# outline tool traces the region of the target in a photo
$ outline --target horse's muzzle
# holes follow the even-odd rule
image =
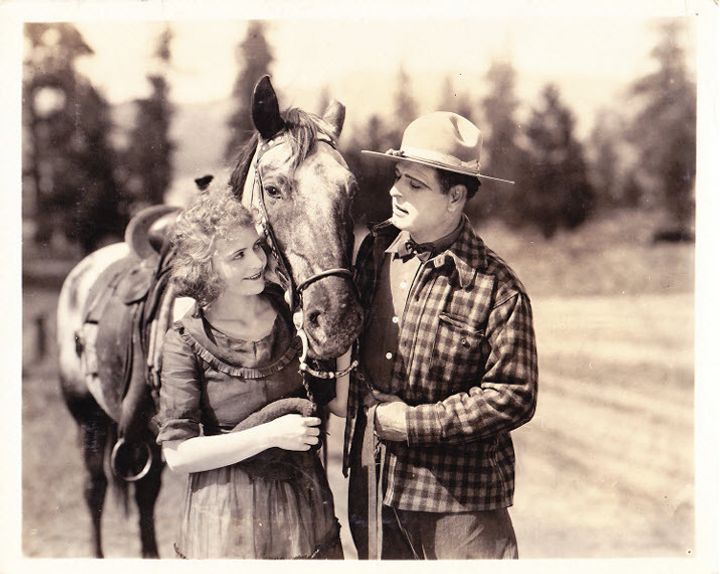
[[[358,301],[354,288],[350,287],[347,282],[337,278],[326,279],[322,286],[318,285],[309,289],[304,299],[305,323],[304,327],[308,337],[309,345],[309,355],[314,358],[321,359],[331,359],[339,357],[349,349],[359,334],[362,323],[362,310]]]

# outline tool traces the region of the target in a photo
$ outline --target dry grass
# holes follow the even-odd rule
[[[552,297],[560,295],[620,295],[692,292],[694,283],[694,244],[653,243],[652,237],[662,220],[662,215],[622,211],[598,217],[575,232],[562,232],[549,241],[545,241],[538,235],[526,230],[512,230],[500,224],[482,224],[476,228],[484,241],[513,267],[533,297]]]

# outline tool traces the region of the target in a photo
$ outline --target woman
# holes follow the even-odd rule
[[[257,425],[247,424],[264,407],[280,399],[305,396],[297,364],[298,346],[285,305],[266,283],[267,257],[248,211],[233,197],[229,189],[209,187],[177,220],[174,242],[176,253],[172,274],[179,295],[194,297],[197,305],[167,333],[164,348],[158,439],[170,469],[190,474],[176,549],[179,556],[190,558],[342,558],[339,529],[327,480],[314,448],[319,442],[320,418],[290,413]]]

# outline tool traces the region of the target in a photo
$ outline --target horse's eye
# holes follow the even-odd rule
[[[266,186],[265,186],[264,190],[267,195],[271,198],[276,199],[280,197],[281,197],[281,193],[279,189],[277,187],[270,185]]]

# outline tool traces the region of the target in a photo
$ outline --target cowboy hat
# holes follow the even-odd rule
[[[482,137],[478,128],[466,118],[451,112],[438,111],[424,115],[410,123],[404,132],[400,150],[390,149],[384,153],[368,150],[361,150],[362,154],[398,161],[409,161],[448,171],[474,176],[480,179],[487,179],[509,183],[514,183],[513,181],[480,173],[480,157],[482,145]]]

